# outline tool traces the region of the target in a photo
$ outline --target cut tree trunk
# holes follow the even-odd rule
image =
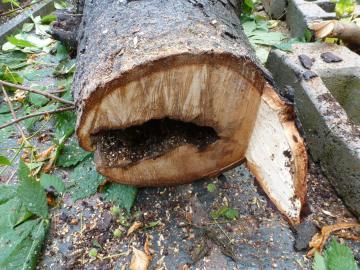
[[[357,53],[360,53],[360,26],[353,22],[347,22],[335,20],[326,20],[328,21],[314,22],[309,25],[310,29],[314,31],[316,38],[324,38],[328,37],[333,38],[338,38],[342,40],[346,46]]]
[[[292,109],[281,100],[272,87],[270,77],[257,61],[239,22],[240,5],[238,1],[202,0],[150,0],[126,1],[112,0],[96,1],[86,0],[79,32],[77,71],[73,82],[73,92],[77,107],[77,134],[80,144],[85,150],[94,151],[97,170],[112,181],[139,186],[159,186],[185,183],[205,177],[218,175],[223,171],[245,161],[275,205],[294,223],[299,222],[301,208],[305,200],[307,158],[303,141],[295,127]]]

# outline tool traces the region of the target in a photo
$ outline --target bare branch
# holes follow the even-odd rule
[[[3,16],[16,12],[18,12],[22,10],[27,7],[34,5],[44,0],[39,0],[37,1],[36,1],[32,3],[27,4],[21,7],[21,6],[17,8],[13,9],[10,10],[6,12],[0,13],[0,17]]]
[[[0,80],[0,84],[2,84],[6,86],[13,87],[19,89],[37,94],[42,95],[46,97],[60,102],[65,104],[74,105],[74,102],[63,99],[47,92],[38,90],[32,89],[28,87],[22,86],[24,85],[19,85],[15,84]]]
[[[61,108],[58,109],[41,112],[32,114],[26,115],[10,122],[4,124],[0,126],[0,130],[4,128],[17,123],[26,119],[38,116],[55,113],[71,110],[75,109],[75,106],[71,106],[67,107]]]
[[[10,99],[3,85],[0,82],[0,85],[6,101],[7,102],[13,118],[14,120],[12,121],[17,121],[17,117],[16,115]],[[22,139],[26,139],[26,137],[20,125],[16,122],[16,125],[22,137]]]

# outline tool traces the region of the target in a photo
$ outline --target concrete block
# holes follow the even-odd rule
[[[272,19],[280,19],[285,16],[286,12],[286,8],[288,4],[288,1],[286,0],[262,0],[262,3],[266,12],[267,12]]]
[[[16,30],[21,29],[22,25],[27,22],[31,22],[30,15],[37,16],[42,16],[47,14],[55,10],[54,5],[54,0],[46,0],[36,4],[31,8],[20,14],[11,19],[2,25],[0,25],[0,45],[1,45],[6,42],[6,37],[14,33]]]
[[[286,16],[286,21],[289,26],[290,30],[292,36],[297,37],[303,37],[306,29],[308,28],[308,23],[319,20],[325,20],[336,19],[336,15],[335,12],[329,12],[328,13],[329,9],[324,9],[319,5],[325,6],[324,1],[316,1],[294,0],[289,0]]]
[[[288,53],[278,50],[271,51],[266,67],[271,71],[283,94],[288,94],[289,88],[293,92],[295,109],[304,131],[308,148],[315,162],[319,163],[325,174],[339,195],[348,207],[355,215],[360,216],[360,121],[359,117],[360,99],[360,56],[350,51],[346,47],[322,43],[313,43],[309,44],[298,44],[293,46],[293,53]],[[311,70],[319,76],[308,80],[304,80],[304,73],[308,71],[301,64],[298,58],[299,54],[304,54],[315,60]],[[323,52],[332,52],[344,60],[337,63],[325,63],[320,56]]]

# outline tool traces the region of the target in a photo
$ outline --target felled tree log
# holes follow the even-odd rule
[[[185,183],[208,176],[215,176],[225,170],[245,161],[275,205],[294,223],[299,222],[300,211],[306,196],[306,178],[307,158],[303,141],[294,125],[292,109],[281,100],[272,87],[270,76],[259,65],[241,27],[239,16],[239,1],[153,0],[124,2],[117,0],[91,1],[86,0],[84,8],[83,18],[79,32],[78,63],[73,85],[73,92],[77,108],[77,134],[80,144],[85,150],[94,151],[97,170],[112,181],[139,186],[159,186]]]
[[[341,39],[345,44],[347,46],[352,50],[360,54],[360,26],[355,23],[335,20],[326,20],[328,21],[314,22],[309,25],[310,29],[314,31],[316,38],[324,38],[328,37]]]

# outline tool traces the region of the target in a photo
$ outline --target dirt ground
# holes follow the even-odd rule
[[[308,203],[303,218],[309,225],[297,236],[296,229],[290,227],[288,223],[274,207],[257,184],[255,179],[243,165],[237,167],[216,178],[201,180],[190,184],[167,188],[148,188],[140,190],[134,207],[131,214],[117,217],[110,211],[111,205],[102,201],[102,198],[97,195],[74,204],[66,196],[62,205],[54,209],[54,216],[42,259],[37,269],[128,269],[131,257],[132,246],[144,251],[146,239],[150,242],[153,255],[150,269],[302,269],[311,269],[311,261],[305,255],[307,251],[295,251],[294,246],[297,237],[299,246],[306,244],[314,232],[313,228],[345,221],[349,222],[356,221],[344,206],[318,168],[311,162],[308,179],[309,184]],[[225,204],[239,211],[239,218],[234,221],[221,220],[215,221],[210,217],[210,212]],[[360,243],[346,240],[356,256],[360,260]],[[144,226],[126,237],[127,228],[135,222],[141,222]],[[89,257],[90,248],[95,248],[99,251],[96,259]],[[216,184],[215,192],[209,192],[206,186],[210,183]],[[118,228],[123,232],[122,237],[115,237],[112,232]],[[63,171],[59,173],[66,179],[67,172]]]

